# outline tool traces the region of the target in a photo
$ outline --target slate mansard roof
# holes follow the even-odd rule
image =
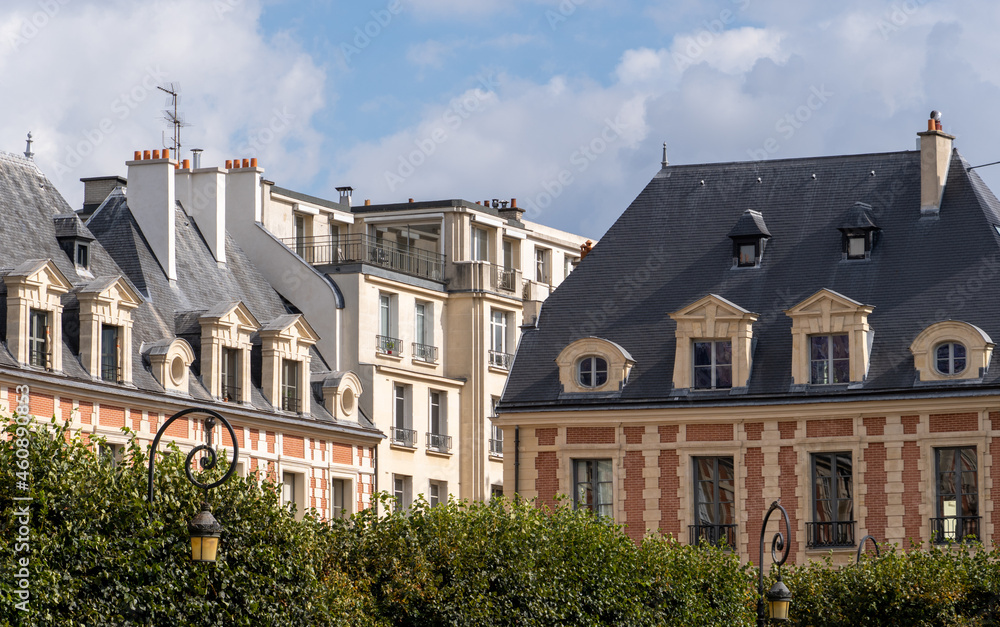
[[[827,400],[852,400],[879,394],[944,394],[996,392],[1000,378],[997,355],[982,381],[917,384],[910,345],[919,333],[933,323],[950,319],[972,323],[994,338],[1000,337],[1000,203],[957,151],[953,151],[939,218],[920,218],[920,151],[668,167],[661,169],[579,266],[545,302],[535,328],[524,331],[500,408],[513,411],[580,406],[681,406],[696,403],[732,404],[801,401],[813,396]],[[672,391],[676,323],[668,316],[711,292],[760,315],[753,327],[752,371],[746,395],[709,392],[680,396]],[[874,332],[869,371],[862,386],[812,386],[803,391],[792,387],[792,320],[784,312],[824,288],[875,308],[867,318]],[[636,360],[627,383],[614,400],[576,395],[561,397],[556,357],[569,343],[591,335],[621,344]],[[748,208],[760,212],[771,235],[759,268],[733,268],[731,232]],[[844,260],[841,228],[875,226],[880,229],[870,260]]]
[[[164,393],[143,359],[142,348],[181,336],[191,344],[196,358],[190,382],[190,399],[174,398],[175,402],[213,402],[199,377],[200,346],[198,316],[216,309],[222,303],[242,301],[263,325],[289,313],[282,299],[228,234],[226,240],[227,263],[220,268],[196,225],[178,202],[176,220],[177,282],[171,286],[128,207],[126,195],[119,188],[112,192],[84,224],[32,161],[0,151],[0,243],[0,274],[7,274],[30,259],[51,259],[75,288],[63,298],[64,312],[63,372],[68,378],[128,390],[112,384],[94,383],[80,362],[76,323],[68,320],[79,306],[76,294],[104,277],[124,276],[144,299],[133,312],[133,383],[138,393]],[[335,429],[379,437],[371,422],[362,415],[357,423],[335,421],[318,398],[313,401],[311,419]],[[74,237],[90,241],[90,272],[78,271],[67,251],[60,246],[59,238]],[[270,413],[274,410],[260,392],[259,369],[252,368],[251,408],[233,405],[233,410]],[[330,371],[320,352],[312,348],[311,370],[316,374]],[[0,348],[0,367],[19,367],[4,343]],[[6,310],[1,306],[0,333],[6,336]],[[0,293],[7,289],[0,280]]]

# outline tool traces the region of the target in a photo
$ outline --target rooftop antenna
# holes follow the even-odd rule
[[[32,134],[30,131],[27,134],[26,144],[26,148],[24,154],[25,158],[30,159],[28,160],[33,160],[34,154],[31,150],[31,144],[33,143]]]
[[[157,86],[158,89],[170,95],[166,103],[171,109],[165,109],[163,119],[173,126],[173,137],[172,148],[175,155],[180,159],[181,139],[181,128],[189,125],[178,115],[179,93],[180,89],[178,84],[174,82],[170,82],[165,86]],[[164,138],[164,147],[168,147]]]

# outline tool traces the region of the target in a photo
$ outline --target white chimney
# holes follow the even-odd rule
[[[226,262],[225,242],[226,226],[226,171],[217,167],[177,170],[177,196],[189,216],[193,218],[206,241],[215,259],[220,265]]]
[[[255,158],[245,167],[239,167],[238,161],[233,164],[233,168],[228,171],[224,203],[226,208],[226,219],[234,224],[243,222],[251,219],[256,223],[262,223],[262,199],[261,176],[265,170],[258,167]]]
[[[336,190],[340,193],[340,197],[339,202],[348,206],[352,206],[352,200],[353,188],[349,186],[345,186],[343,187],[337,187]]]
[[[928,131],[919,132],[921,189],[921,216],[938,216],[950,165],[953,141],[955,137],[942,132],[941,115],[939,111],[932,111],[928,124]]]
[[[136,151],[134,160],[126,162],[128,173],[127,203],[131,212],[167,277],[171,281],[176,281],[175,222],[175,169],[178,161],[169,158],[169,150],[164,150],[165,158],[160,158],[159,151],[153,151],[152,158],[149,151],[140,152]]]

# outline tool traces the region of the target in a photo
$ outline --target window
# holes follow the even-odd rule
[[[412,448],[415,446],[415,433],[411,428],[412,421],[409,409],[410,405],[409,400],[409,387],[401,384],[395,384],[393,387],[393,426],[392,443]]]
[[[346,498],[348,491],[347,486],[348,482],[343,479],[333,479],[331,487],[332,515],[335,519],[344,517],[348,514],[348,510],[345,506]]]
[[[489,257],[488,252],[488,233],[484,228],[472,227],[472,260],[477,261],[488,261]]]
[[[306,231],[305,216],[298,214],[294,214],[294,236],[296,248],[296,253],[300,256],[304,257],[306,244]]]
[[[28,361],[29,365],[41,368],[51,368],[51,357],[49,347],[50,328],[49,323],[49,312],[31,309],[29,314]]]
[[[104,463],[112,468],[117,467],[124,457],[125,449],[124,444],[105,443],[97,445],[97,451],[99,459]]]
[[[223,347],[221,357],[221,395],[224,402],[241,402],[240,367],[239,350],[227,347]]]
[[[579,260],[566,254],[564,257],[564,279],[569,276],[575,267]]]
[[[402,341],[395,336],[396,328],[396,295],[380,293],[379,298],[379,334],[377,338],[377,352],[381,354],[402,356]]]
[[[608,378],[608,370],[607,361],[600,357],[593,356],[583,357],[579,364],[578,372],[580,385],[584,387],[593,388],[599,387],[605,384]]]
[[[719,389],[732,387],[732,342],[728,340],[717,340],[713,341],[694,341],[693,352],[694,380],[693,387],[697,389]]]
[[[75,265],[80,268],[85,269],[89,269],[89,245],[78,241],[76,244]]]
[[[694,457],[695,473],[695,523],[690,529],[691,534],[690,543],[695,544],[700,541],[736,547],[736,526],[734,462],[732,457]]]
[[[429,419],[429,424],[431,433],[436,434],[446,434],[446,429],[444,423],[444,417],[442,414],[442,394],[432,390],[429,395],[430,406]]]
[[[592,459],[590,460],[573,460],[574,509],[588,509],[600,516],[613,517],[612,485],[612,461],[608,459]]]
[[[329,225],[330,237],[331,263],[339,263],[343,257],[340,245],[340,226],[331,221]]]
[[[499,457],[503,457],[503,431],[501,427],[491,422],[491,434],[489,444],[489,451],[491,456]],[[499,397],[493,396],[491,399],[491,420],[498,416],[497,406],[500,401]]]
[[[395,508],[407,509],[411,503],[411,482],[412,480],[410,476],[397,475],[393,475],[393,495],[395,503]]]
[[[505,239],[502,244],[503,248],[503,255],[502,264],[504,268],[509,270],[515,268],[514,262],[513,241]]]
[[[429,481],[428,497],[428,501],[431,507],[434,507],[447,502],[448,495],[447,484],[446,482],[438,481]]]
[[[851,235],[847,237],[847,255],[848,259],[866,259],[866,237],[863,235]]]
[[[848,453],[818,453],[812,455],[813,501],[813,523],[807,523],[808,547],[855,546],[855,524],[853,513],[852,454]]]
[[[817,384],[825,384],[846,383],[850,381],[849,334],[837,334],[833,335],[810,336],[810,383]]]
[[[966,368],[966,349],[963,344],[955,342],[950,342],[938,345],[935,352],[936,356],[936,366],[939,373],[947,375],[953,375],[962,373]]]
[[[508,344],[510,340],[508,329],[509,327],[509,313],[497,310],[492,310],[491,314],[490,355],[490,365],[506,369],[510,368],[512,357],[508,352]]]
[[[549,261],[550,251],[546,249],[536,248],[535,253],[535,280],[539,283],[550,284]]]
[[[738,245],[738,266],[743,267],[752,266],[756,266],[756,243],[744,243]]]
[[[116,326],[106,325],[102,325],[101,330],[101,379],[106,381],[121,382],[120,359],[120,347],[119,343],[120,333],[120,328]]]
[[[950,540],[960,542],[969,537],[979,539],[978,481],[977,472],[977,452],[975,447],[950,447],[935,449],[936,463],[936,518],[932,519],[932,538],[934,542],[942,543]]]
[[[391,319],[392,315],[391,300],[391,296],[387,294],[380,294],[379,301],[379,316],[380,334],[384,336],[388,336],[392,335],[392,328]]]
[[[437,358],[437,349],[433,344],[433,308],[432,303],[416,302],[414,313],[414,321],[415,341],[413,345],[413,358],[427,362],[435,362]]]
[[[416,342],[423,345],[428,344],[426,336],[426,330],[427,326],[426,313],[426,304],[418,302],[415,306],[415,334]]]
[[[440,452],[450,452],[451,446],[451,437],[447,435],[447,421],[445,407],[446,393],[431,390],[429,394],[429,406],[427,442],[428,449]]]
[[[281,408],[286,411],[296,412],[300,411],[301,401],[300,395],[299,382],[300,362],[287,359],[282,359],[282,366],[281,397]]]
[[[287,472],[282,472],[282,503],[287,506],[290,511],[296,511],[297,500],[296,483],[297,478],[295,473]]]
[[[491,499],[501,497],[503,497],[503,486],[495,484],[491,486],[491,491],[490,495]]]

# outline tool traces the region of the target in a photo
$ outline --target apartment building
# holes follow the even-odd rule
[[[285,500],[294,503],[300,516],[309,507],[330,518],[369,506],[374,485],[375,451],[383,436],[359,409],[349,406],[350,383],[331,369],[316,345],[318,337],[307,318],[284,301],[225,230],[225,204],[203,205],[197,217],[190,210],[191,178],[200,186],[199,174],[183,173],[167,152],[148,151],[127,162],[128,180],[116,176],[85,179],[85,207],[75,213],[30,158],[0,152],[0,248],[3,301],[0,311],[0,408],[8,415],[17,404],[16,387],[26,385],[31,413],[38,418],[64,420],[85,439],[107,438],[98,451],[114,464],[131,437],[148,445],[161,424],[181,409],[198,406],[218,411],[234,425],[240,455],[237,471],[242,475],[258,472],[284,484]],[[205,442],[204,420],[196,416],[173,423],[165,436],[186,450]],[[231,449],[233,442],[217,428],[215,444]]]
[[[791,520],[791,560],[800,563],[833,551],[835,562],[848,562],[864,535],[909,548],[915,542],[997,541],[1000,528],[992,496],[1000,447],[1000,377],[991,337],[1000,334],[998,264],[1000,257],[1000,204],[933,115],[913,151],[737,163],[664,166],[545,306],[536,323],[523,336],[500,408],[499,423],[517,455],[504,457],[504,491],[552,505],[557,494],[568,495],[574,505],[614,519],[637,541],[650,532],[669,533],[684,542],[718,542],[757,563],[762,520],[769,503],[779,498]]]

